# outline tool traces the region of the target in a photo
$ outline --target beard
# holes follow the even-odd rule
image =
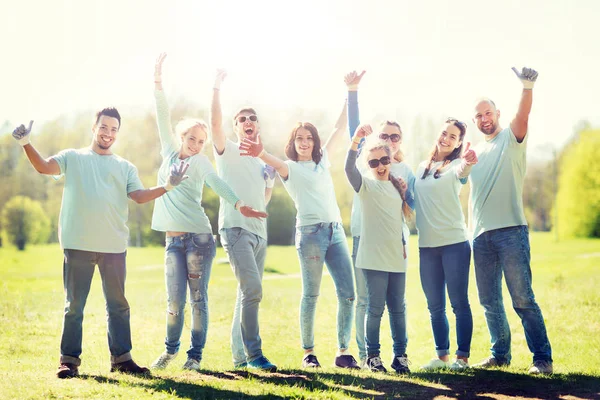
[[[107,145],[103,143],[99,140],[96,140],[96,143],[99,148],[103,150],[107,150],[110,149],[110,148],[114,142],[115,141],[109,142],[111,143]]]
[[[480,131],[486,135],[491,135],[495,133],[497,128],[497,124],[492,123],[489,128],[480,128]]]

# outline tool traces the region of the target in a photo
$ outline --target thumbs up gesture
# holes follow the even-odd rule
[[[520,73],[514,66],[512,69],[516,75],[521,81],[524,89],[533,89],[536,80],[538,76],[538,72],[533,69],[524,67],[522,69]]]
[[[30,134],[32,127],[34,121],[32,119],[29,124],[29,127],[27,128],[22,124],[18,127],[14,129],[12,135],[18,142],[21,146],[24,146],[30,143]]]
[[[468,142],[467,143],[463,153],[462,158],[468,166],[469,165],[473,165],[477,163],[478,159],[476,154],[474,150],[470,148],[472,143]]]

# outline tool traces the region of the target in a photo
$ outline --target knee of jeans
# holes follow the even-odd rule
[[[302,293],[302,300],[306,302],[315,303],[316,303],[320,295],[319,293],[307,294]]]
[[[512,303],[513,307],[515,310],[522,309],[533,309],[537,308],[537,304],[533,295],[530,296],[525,293],[521,295],[512,296]]]
[[[176,316],[183,313],[184,309],[185,303],[184,303],[177,301],[168,301],[167,308],[167,312],[169,315]]]
[[[444,316],[446,312],[446,307],[442,304],[437,304],[433,305],[428,305],[428,309],[430,313],[431,318],[438,318]]]
[[[203,297],[202,299],[198,300],[194,300],[190,302],[191,309],[192,311],[195,315],[199,315],[207,310],[207,303]]]
[[[256,301],[260,302],[262,299],[262,285],[258,285],[248,286],[244,288],[242,288],[242,303],[252,302]]]
[[[384,307],[377,307],[370,305],[368,305],[367,308],[367,313],[372,316],[376,317],[380,317],[382,316],[384,311]]]
[[[454,314],[456,315],[460,315],[471,314],[471,308],[468,299],[463,300],[465,301],[455,302],[451,303],[452,309]]]

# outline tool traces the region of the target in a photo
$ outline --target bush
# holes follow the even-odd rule
[[[290,197],[285,189],[282,185],[275,185],[271,199],[267,207],[267,212],[269,215],[267,220],[268,238],[268,244],[279,245],[289,245],[294,243],[296,210],[293,201]]]
[[[50,222],[43,209],[40,202],[31,199],[25,196],[14,196],[6,204],[2,213],[2,220],[5,231],[9,241],[17,246],[18,250],[24,250],[27,243],[46,243],[50,235]]]

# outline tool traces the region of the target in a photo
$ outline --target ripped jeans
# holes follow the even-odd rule
[[[167,327],[167,335],[165,340],[166,350],[170,355],[178,352],[184,323],[184,311],[188,285],[190,293],[190,302],[192,314],[191,345],[187,353],[189,358],[201,360],[204,346],[206,342],[208,323],[208,285],[213,260],[216,254],[215,242],[212,234],[208,233],[195,234],[187,233],[180,236],[166,238],[165,265],[165,276],[168,306],[166,319]]]
[[[321,223],[298,227],[296,234],[296,247],[298,252],[301,268],[303,289],[300,307],[300,322],[302,345],[305,350],[314,349],[314,324],[317,300],[320,293],[321,280],[323,272],[323,262],[326,265],[335,285],[338,302],[337,313],[337,322],[338,344],[339,349],[347,349],[350,341],[353,320],[354,292],[353,269],[342,223],[332,222],[334,223]]]

